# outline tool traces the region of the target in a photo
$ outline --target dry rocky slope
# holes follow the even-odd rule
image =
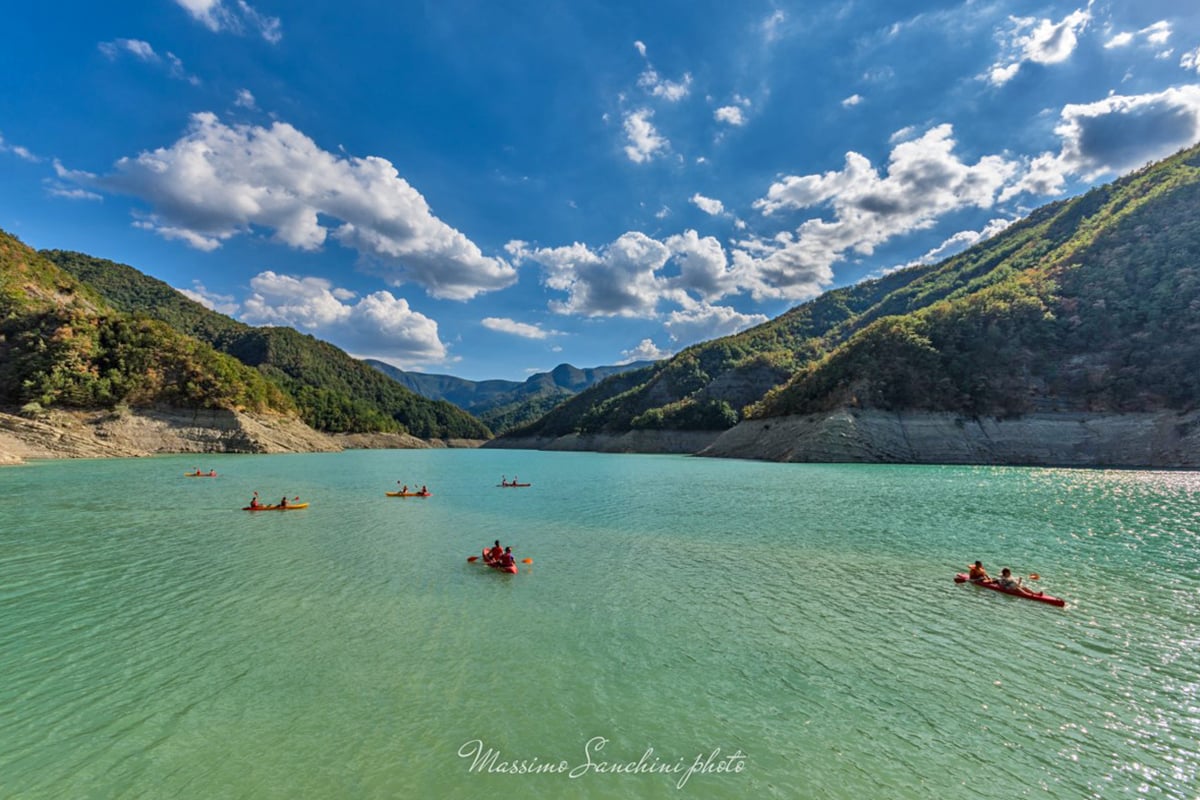
[[[404,434],[364,434],[330,435],[316,431],[296,419],[277,415],[260,415],[221,410],[136,410],[106,411],[52,411],[33,418],[0,412],[0,464],[19,464],[29,459],[132,457],[177,453],[252,453],[331,452],[346,449],[387,448],[474,447],[479,443],[471,440],[423,440]]]

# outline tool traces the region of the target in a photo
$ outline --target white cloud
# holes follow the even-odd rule
[[[558,335],[558,331],[544,329],[537,325],[518,322],[508,318],[487,317],[481,320],[482,325],[491,330],[530,339],[539,340],[545,339],[552,335]]]
[[[193,280],[193,289],[179,288],[178,291],[194,301],[209,309],[228,316],[233,316],[237,314],[241,307],[234,296],[216,294],[209,291],[201,281]]]
[[[1139,38],[1144,40],[1148,44],[1156,47],[1164,45],[1170,38],[1172,31],[1171,22],[1163,20],[1134,32],[1118,32],[1103,44],[1106,49],[1129,46]]]
[[[194,114],[189,132],[171,146],[120,159],[111,175],[99,177],[64,170],[59,175],[92,187],[132,195],[146,201],[154,211],[135,224],[165,237],[181,239],[203,250],[214,250],[224,241],[257,227],[271,231],[275,239],[296,249],[317,250],[329,236],[364,255],[364,267],[394,285],[414,281],[435,297],[463,300],[513,284],[517,271],[503,259],[484,256],[472,241],[433,215],[424,198],[382,157],[343,157],[320,149],[311,139],[287,123],[277,122],[270,127],[222,124],[213,113]]]
[[[695,307],[670,313],[664,326],[675,343],[682,347],[698,342],[735,334],[754,326],[768,321],[770,317],[760,314],[743,314],[730,307],[701,304]]]
[[[1031,62],[1044,65],[1060,63],[1069,58],[1078,43],[1078,35],[1087,25],[1091,19],[1091,13],[1090,9],[1078,9],[1057,22],[1044,18],[1009,18],[1012,24],[1007,56],[994,64],[989,70],[988,79],[994,85],[1003,85],[1015,76],[1023,64]]]
[[[254,95],[247,89],[243,88],[238,91],[235,101],[235,106],[251,110],[255,110],[257,106]]]
[[[643,42],[639,40],[635,40],[634,45],[635,49],[637,49],[640,55],[644,58],[646,57],[647,50],[646,46]]]
[[[809,218],[793,234],[783,233],[771,240],[751,239],[739,243],[734,252],[734,267],[743,286],[748,284],[756,297],[804,298],[815,295],[832,281],[832,265],[850,254],[870,255],[876,247],[891,238],[931,227],[942,216],[965,207],[990,208],[1000,190],[1015,174],[1017,165],[998,156],[984,156],[974,166],[965,163],[952,153],[955,145],[950,125],[938,125],[919,138],[894,145],[885,178],[880,176],[867,158],[855,152],[847,152],[844,169],[819,175],[789,176],[771,186],[766,196],[753,204],[765,215],[829,205],[833,209],[833,219]]]
[[[741,107],[734,105],[730,105],[717,108],[714,112],[714,119],[720,122],[735,126],[745,126],[746,120]]]
[[[1188,70],[1193,70],[1200,74],[1200,46],[1196,49],[1186,53],[1181,57],[1180,64],[1181,67]]]
[[[388,290],[372,293],[351,304],[347,302],[357,296],[346,289],[334,288],[327,280],[312,277],[298,278],[266,270],[251,280],[252,293],[242,305],[241,319],[251,324],[280,325],[293,327],[319,336],[360,357],[385,358],[390,361],[408,364],[437,362],[446,360],[447,350],[439,338],[437,322],[413,310],[404,298],[395,298]]]
[[[689,94],[693,76],[686,72],[680,82],[674,82],[661,78],[654,69],[648,68],[639,76],[638,85],[653,96],[663,99],[669,102],[677,102],[683,99]]]
[[[34,163],[39,163],[42,159],[23,146],[10,144],[4,140],[3,136],[0,136],[0,153],[11,153],[24,160]]]
[[[1001,194],[1001,201],[1022,192],[1053,194],[1061,192],[1068,177],[1076,174],[1090,180],[1105,174],[1120,174],[1166,156],[1200,140],[1200,85],[1188,85],[1155,93],[1133,96],[1111,95],[1095,103],[1064,105],[1055,132],[1063,141],[1059,153],[1044,153],[1034,158],[1021,180]]]
[[[176,0],[192,17],[213,32],[229,32],[241,35],[248,28],[258,33],[267,41],[273,44],[278,43],[283,36],[280,18],[263,15],[244,0],[236,0],[228,5],[222,0]]]
[[[669,147],[669,142],[659,134],[650,120],[654,113],[651,109],[643,108],[625,114],[624,129],[629,143],[624,149],[629,159],[636,163],[643,163],[652,159],[655,155],[666,151]]]
[[[651,339],[647,338],[642,340],[638,345],[633,348],[621,351],[622,359],[617,362],[618,366],[638,361],[657,361],[673,355],[672,351],[661,349],[655,345]]]
[[[139,60],[150,62],[156,62],[160,60],[157,54],[149,43],[141,40],[119,38],[112,41],[102,42],[97,45],[98,49],[109,59],[116,59],[122,51],[130,53]]]
[[[999,218],[991,220],[981,231],[960,231],[949,237],[939,245],[905,266],[912,266],[918,264],[933,264],[966,250],[977,243],[988,239],[1004,230],[1011,225],[1013,221],[1008,219]]]
[[[763,21],[760,26],[763,36],[765,42],[770,43],[775,41],[781,37],[783,24],[786,20],[786,16],[782,10],[775,10],[772,14]]]
[[[842,100],[841,105],[846,108],[857,106],[863,101],[863,97],[856,93]]]
[[[1134,34],[1130,32],[1122,32],[1112,36],[1108,41],[1104,43],[1104,48],[1109,49],[1127,46],[1133,42],[1134,38]]]
[[[47,193],[55,197],[72,200],[86,200],[103,201],[102,195],[77,187],[73,187],[65,185],[60,182],[52,180],[45,180],[44,183]]]
[[[641,233],[628,232],[597,252],[580,243],[563,247],[520,250],[521,257],[537,262],[544,268],[543,282],[546,287],[567,293],[566,301],[551,301],[550,308],[557,313],[596,316],[647,317],[654,315],[661,294],[666,288],[665,282],[656,274],[668,260],[670,252],[667,246]]]
[[[711,216],[718,216],[724,213],[725,209],[721,201],[703,196],[696,192],[690,199],[691,202],[707,214]]]
[[[119,38],[114,40],[99,43],[97,47],[109,60],[115,60],[124,53],[128,53],[140,61],[151,64],[164,65],[164,58],[159,56],[147,41]],[[195,86],[200,84],[199,78],[186,72],[180,59],[173,53],[167,52],[165,58],[165,66],[168,73],[171,77],[187,81]]]
[[[679,269],[679,275],[669,279],[665,288],[668,297],[686,306],[690,305],[690,294],[708,302],[739,291],[737,276],[731,269],[724,249],[714,237],[709,236],[701,238],[695,230],[688,230],[683,233],[669,237],[664,241]]]

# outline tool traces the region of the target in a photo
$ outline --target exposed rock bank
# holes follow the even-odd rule
[[[0,464],[21,463],[24,459],[130,457],[172,453],[264,453],[337,451],[343,449],[335,439],[312,429],[296,419],[269,415],[255,415],[219,410],[139,410],[81,412],[51,411],[33,418],[0,412]]]
[[[964,417],[949,413],[902,413],[842,410],[826,414],[744,421],[721,435],[698,455],[796,462],[837,462],[1034,465],[1090,467],[1200,468],[1200,412],[1110,413],[1036,413],[1010,419]]]

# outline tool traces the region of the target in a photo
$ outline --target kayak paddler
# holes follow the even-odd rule
[[[968,579],[973,582],[977,582],[990,580],[990,577],[984,568],[980,560],[976,560],[969,568]]]

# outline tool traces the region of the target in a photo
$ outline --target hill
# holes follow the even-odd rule
[[[52,407],[83,409],[118,406],[191,408],[262,412],[295,416],[297,409],[291,398],[259,373],[205,343],[179,333],[162,322],[143,315],[125,313],[109,304],[100,294],[12,236],[0,230],[0,404],[24,407],[31,415]]]
[[[43,252],[44,257],[91,288],[117,309],[153,318],[175,330],[199,340],[255,369],[258,374],[291,398],[305,422],[319,431],[338,433],[405,432],[421,438],[485,439],[492,434],[481,422],[450,403],[423,398],[330,344],[285,327],[252,327],[204,307],[164,283],[129,266],[75,252],[50,250]]]
[[[827,293],[744,333],[695,345],[651,367],[613,377],[575,396],[537,421],[507,433],[496,445],[567,436],[619,436],[642,431],[724,431],[747,419],[763,421],[786,416],[823,413],[842,408],[1010,417],[1039,411],[1146,412],[1193,409],[1200,395],[1195,365],[1200,362],[1200,224],[1194,218],[1200,203],[1200,148],[1193,148],[1081,196],[1042,207],[996,236],[938,264],[913,267]]]
[[[536,373],[523,382],[500,380],[472,381],[452,376],[404,371],[383,362],[367,359],[367,363],[418,394],[431,399],[446,400],[479,418],[496,434],[535,420],[566,399],[610,376],[647,366],[653,362],[635,362],[631,364],[580,369],[568,364],[561,364],[549,372]]]

